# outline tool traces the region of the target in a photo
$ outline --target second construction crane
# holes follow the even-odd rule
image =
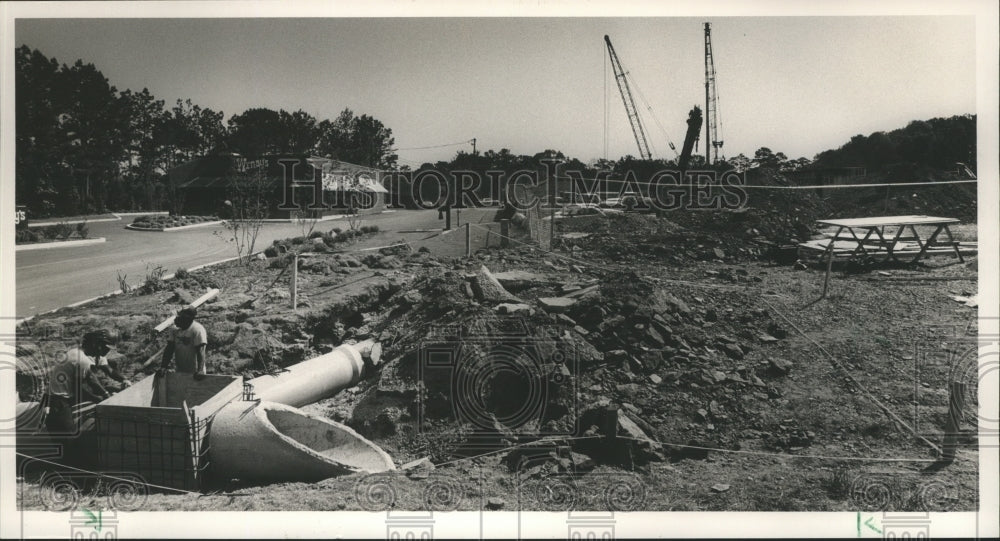
[[[715,80],[716,76],[711,41],[711,26],[707,21],[704,25],[705,57],[705,115],[706,119],[705,125],[706,135],[705,140],[706,164],[712,164],[719,159],[719,152],[724,143],[718,132],[718,99]],[[714,150],[714,160],[712,155]]]
[[[616,81],[621,94],[622,98],[631,127],[638,146],[641,160],[652,160],[652,154],[641,122],[635,104],[624,69],[623,69],[608,35],[604,35],[604,39],[606,43]]]

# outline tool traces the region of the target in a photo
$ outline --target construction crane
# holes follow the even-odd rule
[[[686,171],[692,154],[693,148],[699,136],[702,123],[702,111],[697,105],[689,113],[689,117],[687,121],[688,127],[680,156],[678,162],[678,168],[682,171]]]
[[[718,129],[718,99],[715,80],[716,76],[711,43],[711,26],[707,21],[704,25],[705,53],[705,112],[706,120],[705,124],[706,134],[705,148],[707,165],[714,164],[718,159],[719,152],[724,142],[719,138]],[[711,157],[714,150],[714,159]]]
[[[638,146],[641,159],[646,160],[651,160],[652,156],[646,136],[638,114],[625,72],[622,67],[614,48],[608,35],[604,36],[615,77],[632,130]]]

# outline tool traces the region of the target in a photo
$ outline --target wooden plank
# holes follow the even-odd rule
[[[955,254],[954,247],[949,246],[945,247],[930,248],[925,251],[925,254]],[[909,250],[894,250],[893,255],[915,255],[919,253],[920,249],[911,249]],[[978,251],[973,248],[960,248],[962,255],[975,255]]]
[[[94,413],[96,407],[95,403],[87,401],[83,401],[74,406],[73,412],[72,412],[74,416],[88,416]]]
[[[811,250],[826,251],[829,247],[829,240],[813,240],[805,242],[799,244],[798,247]],[[833,246],[833,252],[846,252],[851,253],[857,248],[857,243],[850,241],[834,241]]]
[[[208,290],[204,295],[192,302],[190,306],[197,307],[219,294],[219,289],[214,288]],[[161,359],[166,346],[159,349],[144,362],[140,367],[146,368],[158,359]],[[176,314],[174,314],[153,328],[159,333],[171,326],[174,322]]]
[[[158,359],[162,359],[162,356],[167,346],[162,346],[157,352],[152,355],[142,364],[141,368],[146,368]]]
[[[203,295],[191,303],[189,306],[197,307],[218,295],[221,290],[214,288],[210,289]],[[161,332],[173,324],[175,319],[176,314],[171,316],[159,324],[154,328],[157,332]]]
[[[892,226],[915,225],[932,225],[960,223],[960,220],[954,218],[938,217],[922,215],[907,215],[903,216],[888,216],[855,218],[835,219],[817,220],[817,223],[827,225],[852,228],[855,227],[873,227]]]

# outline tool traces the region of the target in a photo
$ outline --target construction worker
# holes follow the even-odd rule
[[[207,332],[201,324],[195,321],[197,312],[195,307],[187,306],[178,312],[173,322],[177,328],[166,346],[158,373],[162,374],[166,372],[169,367],[171,360],[175,360],[177,372],[193,374],[194,379],[199,380],[203,379],[206,373],[206,362]]]
[[[112,380],[120,384],[118,390],[122,390],[131,384],[123,374],[119,370],[119,362],[111,359],[107,356],[114,341],[113,335],[105,330],[100,331],[100,333],[105,345],[101,346],[99,356],[95,358],[95,364],[93,368]]]
[[[46,425],[51,433],[72,434],[77,432],[77,425],[73,415],[73,407],[85,399],[95,402],[100,402],[110,397],[110,393],[102,386],[93,369],[97,363],[97,359],[108,354],[113,340],[105,329],[86,333],[83,337],[81,346],[73,348],[67,351],[63,360],[51,369],[49,376],[48,403],[48,412],[46,416]]]
[[[119,370],[119,366],[118,362],[109,359],[103,356],[102,356],[97,359],[97,364],[93,367],[102,372],[107,377],[119,383],[120,385],[118,390],[122,390],[132,384]]]

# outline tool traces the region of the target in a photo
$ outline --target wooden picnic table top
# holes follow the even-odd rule
[[[818,223],[828,225],[851,228],[854,227],[871,227],[894,226],[919,225],[934,225],[959,223],[960,220],[953,218],[939,217],[920,215],[907,215],[903,216],[889,216],[837,219],[817,220]]]

